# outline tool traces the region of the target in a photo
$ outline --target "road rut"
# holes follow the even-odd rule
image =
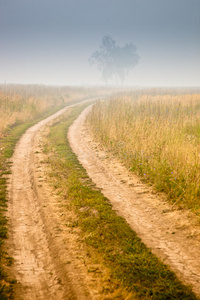
[[[55,200],[55,196],[53,196],[51,191],[38,188],[39,181],[36,177],[37,168],[42,166],[39,160],[36,164],[36,152],[40,139],[40,134],[46,125],[74,106],[74,105],[63,109],[46,119],[28,129],[18,142],[12,160],[11,175],[9,181],[8,190],[9,206],[8,204],[9,232],[9,253],[14,259],[13,274],[18,282],[15,294],[14,299],[18,300],[53,299],[91,299],[89,290],[85,286],[83,277],[80,270],[77,271],[76,266],[73,268],[71,263],[67,268],[66,261],[60,261],[59,255],[62,255],[62,249],[65,245],[60,241],[56,248],[56,239],[57,233],[52,237],[53,231],[56,225],[56,220],[51,209],[45,213],[45,204],[49,202],[51,206]],[[63,229],[64,231],[66,226],[64,223]],[[66,260],[71,258],[65,257]]]
[[[119,161],[94,140],[85,122],[86,117],[90,109],[90,107],[84,111],[69,129],[68,137],[73,150],[77,155],[79,160],[86,170],[88,174],[93,181],[101,190],[104,195],[111,201],[113,208],[120,215],[125,218],[130,225],[137,233],[144,243],[170,267],[184,283],[191,285],[193,291],[200,295],[200,232],[199,219],[190,212],[183,210],[171,209],[172,207],[160,197],[148,186],[144,184],[131,172],[126,169]]]

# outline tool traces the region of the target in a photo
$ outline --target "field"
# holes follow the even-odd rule
[[[135,93],[113,97],[108,101],[102,101],[97,103],[93,108],[88,118],[88,121],[96,139],[117,155],[124,163],[127,167],[140,176],[142,180],[149,183],[159,192],[164,192],[171,203],[190,209],[200,216],[200,94],[198,90],[189,91],[183,90],[173,90],[159,91],[154,91],[139,93]]]

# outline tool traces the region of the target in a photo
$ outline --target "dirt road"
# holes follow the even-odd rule
[[[18,283],[15,292],[14,300],[55,299],[91,299],[92,287],[90,292],[85,283],[87,275],[82,261],[76,258],[80,253],[77,245],[74,240],[74,235],[70,235],[70,233],[66,226],[66,216],[59,199],[46,182],[45,168],[42,162],[43,157],[40,147],[40,142],[42,133],[45,129],[45,125],[66,111],[71,108],[65,108],[52,116],[40,122],[27,130],[18,143],[12,158],[12,173],[10,177],[9,189],[9,198],[8,215],[10,222],[10,237],[8,242],[10,255],[14,258],[13,272]]]
[[[18,283],[15,292],[15,300],[56,299],[60,300],[67,299],[77,299],[81,300],[90,299],[101,299],[99,292],[101,287],[98,278],[93,278],[87,271],[84,259],[85,255],[81,245],[76,239],[76,235],[66,225],[66,220],[72,218],[72,212],[65,209],[65,204],[48,183],[47,172],[47,166],[43,163],[44,155],[41,150],[44,138],[48,129],[47,124],[67,110],[68,107],[27,130],[18,143],[12,159],[13,163],[9,187],[9,200],[8,215],[10,222],[10,233],[9,244],[10,254],[14,259],[13,271]],[[150,188],[140,183],[138,179],[124,168],[115,158],[109,157],[109,153],[104,151],[93,140],[83,122],[88,111],[86,109],[70,128],[69,139],[72,146],[89,175],[111,201],[115,210],[128,221],[131,226],[148,246],[159,256],[168,263],[183,281],[192,285],[195,292],[200,294],[200,231],[198,221],[193,215],[184,211],[171,211],[162,213],[171,207],[155,195]]]
[[[86,116],[90,108],[87,108],[74,123],[71,127],[69,131],[68,137],[73,150],[77,155],[79,160],[87,171],[88,174],[105,195],[111,202],[117,213],[126,219],[130,225],[138,234],[146,245],[167,264],[171,267],[182,281],[192,286],[194,291],[200,296],[200,232],[199,219],[191,213],[184,210],[172,210],[170,205],[153,192],[151,188],[141,183],[139,179],[130,172],[115,158],[101,148],[99,144],[94,142],[91,135],[84,122]]]

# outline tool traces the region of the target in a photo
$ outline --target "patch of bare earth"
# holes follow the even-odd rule
[[[152,188],[144,184],[131,172],[126,169],[117,159],[95,142],[87,126],[84,121],[90,108],[87,108],[79,117],[70,128],[68,136],[72,149],[77,155],[80,161],[95,184],[100,188],[102,192],[111,202],[118,214],[125,218],[130,225],[137,233],[144,243],[172,269],[183,282],[190,285],[195,293],[200,295],[200,227],[199,218],[190,212],[185,210],[177,210],[168,203],[160,196],[154,192]]]
[[[82,247],[76,230],[67,226],[69,220],[76,218],[72,211],[66,209],[67,202],[60,196],[55,191],[49,183],[47,163],[43,163],[46,159],[44,154],[41,150],[42,144],[42,140],[45,136],[47,132],[47,124],[65,111],[66,109],[39,123],[27,130],[18,143],[14,154],[12,158],[12,172],[9,182],[9,205],[8,209],[9,225],[9,239],[7,245],[9,254],[14,258],[14,264],[12,270],[13,274],[17,281],[16,287],[14,293],[14,300],[55,299],[101,299],[99,292],[101,289],[101,283],[98,275],[88,271],[95,268],[89,262],[86,267],[87,259],[85,251]],[[97,265],[94,270],[98,269]]]

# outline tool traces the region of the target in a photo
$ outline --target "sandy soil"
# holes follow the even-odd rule
[[[190,212],[183,210],[178,210],[169,205],[163,198],[157,194],[148,186],[140,182],[139,178],[129,171],[114,157],[97,143],[93,139],[84,121],[87,114],[90,108],[87,108],[74,123],[71,127],[69,131],[68,137],[73,150],[77,155],[80,161],[93,181],[102,191],[105,196],[111,201],[113,208],[120,215],[125,218],[130,225],[137,233],[144,243],[167,264],[168,264],[181,280],[187,284],[191,285],[195,293],[200,294],[200,228],[199,219]]]
[[[67,108],[44,120],[27,130],[18,143],[14,154],[12,158],[12,172],[9,182],[9,201],[8,212],[10,236],[7,244],[9,253],[14,259],[13,274],[18,282],[15,291],[14,299],[19,300],[50,299],[79,299],[83,300],[88,299],[97,299],[99,283],[98,279],[88,273],[88,268],[93,266],[85,266],[85,254],[75,230],[66,226],[68,220],[74,218],[72,211],[66,211],[64,200],[56,194],[52,187],[48,184],[49,180],[47,176],[47,167],[44,162],[45,157],[41,150],[42,142],[48,128],[44,126],[67,110]]]

